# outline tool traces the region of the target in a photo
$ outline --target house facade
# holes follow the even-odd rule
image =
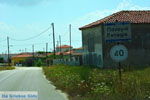
[[[4,62],[3,60],[3,63],[7,63],[8,61],[8,54],[0,54],[0,58],[3,58]],[[13,57],[17,55],[18,54],[9,54],[9,58],[11,59]]]
[[[127,47],[128,51],[128,58],[124,61],[120,63],[125,66],[145,66],[150,65],[150,11],[121,11],[116,13],[115,13],[102,19],[82,27],[80,29],[82,32],[82,43],[84,50],[83,59],[83,63],[86,65],[91,65],[95,66],[108,68],[111,67],[115,67],[119,64],[118,63],[112,60],[110,56],[110,51],[113,46],[118,45],[116,44],[118,43],[114,42],[107,43],[105,40],[104,24],[109,23],[128,22],[130,23],[131,33],[131,40],[129,41],[121,41],[120,43],[126,47]]]
[[[55,59],[53,59],[53,64],[60,64],[75,65],[82,65],[83,64],[82,61],[83,48],[82,47],[80,48],[72,48],[72,50],[71,51],[61,52],[57,52],[56,55],[61,56],[59,58]]]
[[[70,50],[70,47],[72,50],[72,46],[67,45],[64,45],[56,47],[56,52],[65,52]]]
[[[24,54],[19,54],[15,56],[14,55],[11,59],[13,67],[14,66],[22,66],[26,65],[31,66],[33,65],[33,55],[31,54],[26,53]]]

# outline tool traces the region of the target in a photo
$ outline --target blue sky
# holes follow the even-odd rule
[[[11,45],[10,49],[11,53],[15,53],[26,50],[30,53],[33,43],[35,46],[35,50],[37,51],[41,51],[45,49],[45,43],[49,42],[49,51],[53,49],[52,40],[52,30],[51,28],[46,32],[38,37],[30,40],[24,41],[15,41],[18,40],[22,40],[35,36],[50,27],[51,27],[51,23],[54,22],[55,26],[56,40],[56,45],[58,38],[60,34],[62,38],[62,44],[69,44],[69,24],[73,25],[72,26],[72,43],[73,47],[80,47],[82,46],[81,35],[81,31],[78,30],[78,28],[84,25],[88,24],[92,22],[100,19],[120,10],[150,10],[150,1],[148,0],[102,0],[68,0],[0,0],[0,48],[0,53],[4,53],[7,52],[7,46],[6,37],[9,36],[10,38],[10,45]]]

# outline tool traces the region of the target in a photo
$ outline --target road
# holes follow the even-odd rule
[[[34,67],[22,67],[20,68],[16,68],[15,70],[1,71],[0,72],[0,91],[38,91],[38,100],[68,100],[66,94],[63,93],[58,90],[56,90],[54,86],[48,81],[45,78],[42,72],[42,68]]]

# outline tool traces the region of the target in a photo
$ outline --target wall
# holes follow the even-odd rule
[[[122,42],[121,44],[125,45],[128,49],[129,56],[128,57],[126,61],[120,62],[123,64],[121,65],[128,66],[145,66],[150,65],[150,24],[131,24],[131,30],[132,40],[128,42]],[[103,50],[104,67],[117,67],[118,65],[118,63],[116,63],[110,58],[110,54],[109,53],[112,46],[116,45],[116,43],[107,43],[103,42]]]
[[[82,45],[84,50],[83,57],[83,64],[85,65],[96,66],[101,67],[103,66],[102,53],[102,27],[100,24],[99,26],[91,28],[89,28],[82,30]]]
[[[83,53],[83,49],[74,49],[72,50],[76,53]]]
[[[80,64],[79,58],[77,61],[73,56],[71,60],[69,59],[54,59],[53,62],[54,65],[59,64],[64,64],[68,65],[79,66]]]

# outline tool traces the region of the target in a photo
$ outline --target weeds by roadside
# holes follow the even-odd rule
[[[0,67],[0,71],[3,70],[12,70],[16,68],[14,67]]]
[[[108,70],[93,68],[80,66],[80,67],[75,66],[57,65],[56,66],[48,67],[43,67],[44,72],[48,80],[52,81],[55,86],[59,89],[60,89],[69,94],[70,98],[70,100],[149,100],[150,98],[150,68],[147,68],[143,70],[137,70],[128,72],[124,72],[122,77],[121,84],[120,81],[118,79],[118,72],[115,70]]]

